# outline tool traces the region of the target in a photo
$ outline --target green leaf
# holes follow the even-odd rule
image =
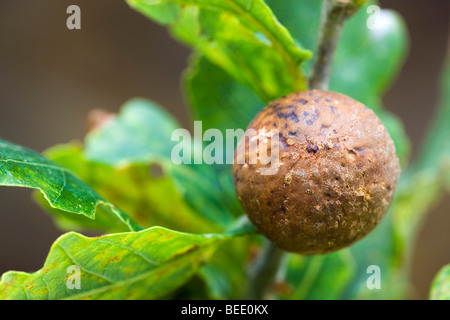
[[[205,280],[211,299],[242,299],[247,291],[248,281],[247,267],[249,259],[249,248],[252,240],[249,237],[235,238],[221,245],[207,262],[199,271],[200,276]]]
[[[227,129],[245,129],[256,114],[264,107],[265,103],[249,88],[233,79],[233,78],[219,67],[202,56],[194,56],[184,77],[185,89],[193,115],[194,120],[201,120],[205,129],[214,128],[218,129],[225,135]]]
[[[326,255],[320,255],[312,257],[306,257],[289,253],[288,260],[286,280],[289,289],[289,293],[286,297],[281,294],[281,298],[286,298],[298,300],[333,299],[340,299],[347,287],[348,283],[355,275],[356,267],[354,258],[348,249]]]
[[[152,172],[160,168],[149,165],[132,165],[116,168],[106,165],[89,161],[84,157],[82,147],[76,143],[64,145],[58,145],[45,152],[46,157],[74,172],[92,188],[102,196],[125,210],[133,220],[146,228],[156,225],[180,231],[202,233],[214,230],[214,225],[189,207],[176,189],[171,179],[162,172]],[[56,210],[48,210],[55,214],[58,224],[65,230],[79,230],[83,228],[95,228],[109,230],[109,223],[92,223],[90,219],[77,219],[77,215],[69,216]]]
[[[393,140],[396,150],[397,155],[399,159],[400,164],[402,168],[406,168],[408,163],[411,148],[411,144],[409,139],[405,131],[404,126],[401,120],[397,116],[390,112],[380,108],[376,109],[375,112],[385,126]]]
[[[405,165],[410,151],[410,144],[401,122],[393,114],[381,108],[381,98],[400,70],[406,55],[408,45],[406,28],[402,18],[392,10],[381,9],[377,18],[378,24],[375,28],[368,29],[367,24],[372,12],[367,11],[368,7],[378,3],[374,1],[368,1],[345,25],[334,58],[330,83],[330,90],[345,94],[361,102],[374,110],[386,126],[394,141],[398,155],[403,166]],[[321,1],[311,0],[296,1],[292,0],[283,1],[267,0],[267,2],[283,25],[285,25],[294,38],[311,51],[315,50],[319,25]],[[305,72],[309,73],[312,64],[308,61],[305,65]]]
[[[170,158],[172,149],[175,143],[171,141],[172,132],[179,127],[176,121],[169,115],[158,105],[154,103],[143,99],[135,98],[125,103],[122,109],[120,116],[115,118],[104,126],[97,130],[92,131],[86,138],[86,157],[93,160],[98,160],[103,163],[125,166],[131,163],[140,163],[145,164],[159,160]],[[114,145],[104,144],[105,139],[115,143]],[[127,154],[126,158],[122,155]]]
[[[114,234],[93,238],[88,238],[73,232],[61,236],[53,245],[42,269],[32,274],[11,271],[4,274],[0,281],[0,298],[5,299],[125,299],[156,299],[169,293],[187,281],[195,272],[201,262],[207,258],[218,245],[230,237],[218,234],[202,235],[187,234],[173,231],[159,227],[154,227],[143,231]],[[78,266],[80,271],[80,289],[70,289],[66,284],[73,281],[72,275],[67,269],[71,266]]]
[[[366,27],[368,16],[365,6],[351,19],[345,27],[337,49],[330,86],[334,90],[348,95],[375,109],[377,103],[398,73],[406,56],[407,42],[407,32],[403,21],[399,15],[391,10],[382,9],[378,17],[380,26],[372,29]]]
[[[6,141],[0,140],[0,185],[32,188],[40,191],[51,206],[56,209],[75,214],[83,215],[91,219],[95,218],[97,207],[102,206],[109,215],[111,215],[111,219],[122,225],[122,230],[125,226],[127,230],[139,230],[140,228],[124,213],[112,204],[100,196],[69,170],[47,159],[41,155],[33,151]]]
[[[291,92],[303,90],[307,87],[305,78],[299,67],[301,63],[310,57],[310,53],[297,45],[289,33],[279,22],[268,6],[261,0],[162,0],[158,1],[128,0],[130,6],[152,19],[169,27],[175,38],[192,47],[197,52],[201,53],[210,61],[219,66],[237,80],[251,88],[266,102]]]
[[[450,300],[450,264],[448,264],[442,268],[435,277],[432,283],[430,293],[430,300]]]
[[[184,87],[193,115],[194,120],[198,120],[202,121],[203,130],[213,129],[219,130],[224,138],[224,144],[223,153],[228,161],[233,159],[235,146],[238,141],[232,136],[239,130],[244,130],[256,113],[264,107],[264,103],[251,89],[235,80],[231,76],[216,65],[207,60],[205,57],[194,55],[187,71],[184,75]],[[222,196],[229,208],[229,211],[234,212],[234,216],[238,216],[243,213],[242,209],[238,201],[235,193],[231,174],[232,166],[223,164],[224,165],[217,165],[212,168],[215,172],[214,175],[218,177],[223,189]]]
[[[171,140],[173,131],[178,128],[172,117],[155,104],[138,99],[128,102],[117,117],[104,126],[89,134],[86,139],[85,155],[87,160],[100,163],[117,168],[138,164],[142,165],[155,164],[161,166],[163,173],[171,179],[174,187],[192,209],[198,212],[222,231],[233,221],[235,216],[242,214],[233,202],[226,197],[227,191],[226,187],[227,181],[222,175],[217,173],[210,165],[202,164],[185,164],[175,165],[171,158],[172,148],[179,143]],[[171,201],[173,195],[169,193],[161,196],[167,198],[161,201]]]
[[[354,259],[357,263],[354,277],[349,282],[343,297],[347,299],[405,299],[408,290],[406,266],[404,259],[404,251],[396,246],[405,246],[405,243],[397,243],[398,239],[396,236],[394,225],[395,204],[392,204],[390,209],[378,226],[367,236],[349,248]],[[381,290],[367,288],[367,281],[371,274],[367,274],[368,267],[374,265],[380,268],[380,276]]]
[[[382,9],[376,19],[378,24],[373,28],[367,28],[368,20],[372,13],[367,11],[368,6],[377,5],[377,1],[368,1],[357,13],[346,22],[338,45],[333,64],[332,77],[329,89],[346,94],[371,107],[386,90],[397,74],[404,60],[407,47],[407,31],[402,18],[392,10]],[[286,1],[268,0],[266,1],[280,21],[289,31],[296,40],[301,42],[308,49],[312,51],[316,50],[316,45],[320,19],[321,1],[312,0],[294,1],[296,0]],[[311,67],[311,60],[304,66],[308,73]]]
[[[217,66],[210,62],[205,57],[195,57],[185,75],[184,81],[185,85],[185,89],[193,115],[194,120],[198,120],[202,121],[203,130],[214,129],[219,130],[224,138],[224,144],[223,153],[228,160],[233,159],[235,146],[238,141],[233,136],[237,129],[245,129],[248,124],[256,113],[264,106],[264,102],[246,86],[236,81],[232,77]],[[222,193],[221,197],[225,199],[229,211],[234,212],[234,216],[238,216],[243,213],[242,209],[237,199],[234,189],[231,172],[233,166],[224,164],[211,167],[215,172],[213,175],[217,177],[222,187]],[[231,144],[227,143],[231,140]]]
[[[450,54],[447,58],[445,67],[443,71],[441,82],[441,99],[440,106],[435,113],[435,116],[431,124],[430,130],[422,148],[419,157],[416,170],[421,171],[425,171],[429,174],[436,174],[438,178],[446,181],[447,188],[450,190],[450,108]]]

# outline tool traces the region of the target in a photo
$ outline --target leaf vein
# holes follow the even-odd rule
[[[161,265],[160,264],[153,260],[149,258],[135,250],[129,247],[120,245],[117,243],[110,242],[103,239],[98,240],[98,242],[100,242],[108,244],[112,246],[114,246],[127,250],[133,254],[140,257],[141,258],[146,262],[149,264],[157,266]]]
[[[65,248],[59,243],[58,242],[57,246],[62,249],[62,250],[74,264],[78,266],[85,272],[95,276],[104,280],[110,283],[114,283],[114,281],[103,275],[97,273],[93,271],[87,269],[87,268],[77,261],[75,259],[69,252],[66,248]]]
[[[52,169],[54,170],[66,172],[72,174],[74,174],[66,168],[56,166],[49,164],[40,163],[24,161],[13,159],[0,159],[0,162],[11,162],[29,166],[34,166]]]

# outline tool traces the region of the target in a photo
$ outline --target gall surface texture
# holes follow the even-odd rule
[[[369,108],[349,97],[339,93],[317,90],[297,92],[274,101],[257,114],[248,127],[257,131],[277,129],[279,140],[279,158],[278,171],[272,175],[261,175],[261,168],[270,166],[261,163],[251,164],[247,161],[243,164],[235,163],[233,168],[235,189],[239,200],[249,218],[259,231],[279,247],[287,251],[305,254],[316,254],[332,252],[350,245],[366,235],[375,228],[389,208],[400,172],[400,168],[393,141],[381,121]],[[259,150],[250,150],[248,141],[244,152],[247,160],[250,152],[259,152]],[[240,141],[236,150],[245,142],[245,138]]]

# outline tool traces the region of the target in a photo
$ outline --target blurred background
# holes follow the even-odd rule
[[[125,101],[136,96],[147,98],[159,103],[175,116],[184,127],[190,127],[192,123],[180,87],[180,76],[186,66],[190,51],[171,39],[166,29],[151,22],[127,6],[124,0],[59,0],[1,0],[0,5],[0,138],[40,151],[59,143],[82,140],[87,131],[87,116],[90,110],[99,108],[117,112]],[[412,158],[416,155],[439,100],[439,78],[449,40],[450,0],[411,1],[407,0],[381,0],[381,7],[395,9],[404,17],[410,36],[410,52],[401,73],[383,99],[385,106],[403,120],[406,131],[413,144]],[[31,191],[26,189],[0,187],[0,274],[10,269],[31,272],[41,268],[51,245],[61,232],[55,228],[51,219],[30,198]],[[412,266],[412,281],[417,290],[415,298],[426,299],[432,278],[441,267],[450,261],[450,200],[448,196],[426,216],[415,245]],[[82,30],[67,30],[66,25],[66,8],[72,4],[80,5]]]

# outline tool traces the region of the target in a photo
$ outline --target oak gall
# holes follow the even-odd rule
[[[375,228],[389,208],[400,172],[400,168],[393,141],[379,118],[366,106],[345,95],[333,92],[318,90],[313,90],[290,94],[274,101],[258,113],[248,127],[257,131],[277,129],[279,141],[279,160],[278,171],[272,175],[261,175],[261,168],[268,166],[259,162],[255,164],[234,164],[233,172],[235,189],[239,200],[248,217],[259,231],[279,247],[287,251],[305,254],[318,254],[331,252],[348,246],[362,238]],[[260,150],[249,150],[249,143],[245,148],[246,153]],[[246,139],[241,139],[238,146],[243,143]]]

